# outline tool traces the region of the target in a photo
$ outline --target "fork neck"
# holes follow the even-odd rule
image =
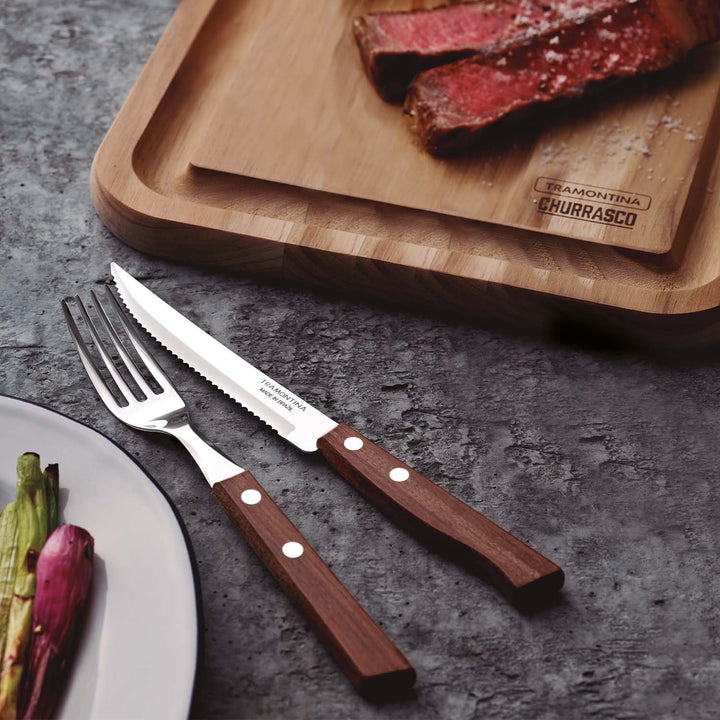
[[[171,434],[178,439],[193,457],[208,482],[211,486],[218,482],[242,473],[244,469],[234,463],[221,452],[209,441],[204,438],[188,424],[165,429]]]

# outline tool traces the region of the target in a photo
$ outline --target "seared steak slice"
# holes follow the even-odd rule
[[[588,8],[606,4],[613,0],[486,0],[426,10],[373,13],[354,20],[354,34],[367,72],[380,95],[387,100],[402,100],[413,77],[422,71],[498,47],[513,43],[551,28],[555,23],[585,16],[592,11]]]
[[[429,70],[416,77],[409,89],[405,105],[413,128],[429,152],[440,155],[457,151],[473,144],[486,126],[521,108],[563,97],[579,96],[591,85],[612,78],[626,77],[663,69],[680,61],[697,45],[717,39],[720,34],[720,1],[712,0],[617,0],[611,8],[596,12],[580,23],[569,23],[554,33],[537,36],[518,46],[499,52],[471,58]]]

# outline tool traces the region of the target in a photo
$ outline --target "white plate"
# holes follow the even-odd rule
[[[88,620],[59,717],[65,720],[143,720],[172,720],[188,718],[196,670],[198,642],[198,613],[193,568],[184,534],[170,502],[143,470],[118,445],[88,427],[48,409],[16,399],[0,396],[0,501],[3,506],[14,499],[16,458],[26,450],[39,453],[42,464],[59,463],[61,494],[61,521],[85,527],[95,539],[96,557],[92,600]]]

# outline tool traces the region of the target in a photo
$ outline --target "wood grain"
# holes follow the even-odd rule
[[[431,546],[442,550],[455,560],[479,572],[501,590],[512,603],[525,611],[546,603],[554,598],[564,582],[564,573],[560,567],[482,515],[387,452],[347,425],[342,424],[318,440],[318,447],[327,460],[345,479],[393,520]]]
[[[333,657],[360,693],[370,697],[383,697],[406,694],[414,684],[415,672],[406,659],[387,636],[363,609],[248,471],[213,485],[213,495],[240,530],[243,536],[268,568],[286,593],[300,608]],[[287,542],[300,544],[303,553],[297,557],[289,557],[282,551]],[[261,501],[247,505],[242,496],[248,489],[260,493]]]
[[[377,297],[393,302],[439,308],[526,331],[554,327],[557,317],[596,318],[601,325],[658,347],[706,344],[715,338],[720,302],[720,200],[716,188],[720,169],[717,146],[720,117],[717,108],[710,126],[715,130],[697,168],[673,251],[663,256],[623,251],[596,243],[580,242],[543,233],[519,230],[438,214],[194,168],[189,157],[204,139],[215,109],[227,94],[239,64],[251,48],[266,14],[265,4],[235,0],[183,1],[98,151],[91,171],[91,191],[98,213],[113,233],[137,249],[164,258],[240,272],[260,274]]]
[[[190,159],[198,167],[342,195],[656,253],[670,252],[720,90],[720,52],[702,50],[693,62],[659,76],[617,84],[582,102],[565,102],[529,112],[487,134],[485,145],[469,157],[435,159],[419,148],[400,107],[381,101],[365,76],[351,30],[353,17],[378,3],[339,3],[334,0],[297,0],[292,3],[271,3],[250,49],[238,66],[229,88]],[[579,190],[606,200],[596,205],[621,213],[619,225],[557,214],[584,199]],[[407,8],[408,3],[384,3],[383,7],[391,5]]]

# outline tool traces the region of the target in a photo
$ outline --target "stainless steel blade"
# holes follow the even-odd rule
[[[143,327],[162,344],[200,374],[273,428],[279,434],[307,453],[317,450],[317,440],[336,427],[337,423],[254,367],[174,309],[116,264],[111,263],[111,272],[121,297],[130,312]]]

